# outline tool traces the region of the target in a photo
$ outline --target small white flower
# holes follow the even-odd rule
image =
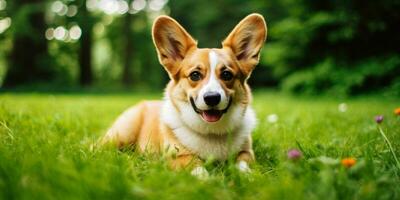
[[[278,120],[279,119],[277,114],[271,114],[267,116],[267,121],[270,123],[276,123]]]
[[[243,161],[241,161],[237,163],[236,166],[239,171],[243,173],[250,173],[251,171],[251,170],[248,165],[247,162]]]
[[[346,112],[348,108],[347,104],[345,103],[340,103],[338,106],[338,110],[341,112]]]
[[[200,166],[199,166],[195,168],[191,171],[191,175],[192,175],[200,179],[207,179],[209,177],[209,173],[208,172],[204,167]]]

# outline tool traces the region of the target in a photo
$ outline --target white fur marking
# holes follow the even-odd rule
[[[214,51],[210,51],[209,54],[209,61],[211,69],[213,73],[212,73],[215,77],[215,72],[216,66],[218,63],[218,59],[217,55]]]
[[[215,123],[210,124],[202,120],[198,114],[194,112],[192,106],[187,102],[176,102],[180,112],[177,111],[170,100],[166,97],[161,113],[161,120],[170,127],[181,144],[196,154],[201,158],[206,159],[211,157],[220,160],[225,160],[230,155],[238,152],[243,144],[249,137],[256,124],[256,119],[254,111],[249,106],[245,107],[234,105],[229,109],[224,118]],[[169,144],[165,144],[167,148]]]
[[[208,92],[216,92],[220,94],[221,95],[221,99],[220,103],[216,106],[218,110],[222,110],[226,108],[228,104],[228,99],[215,73],[217,65],[219,60],[218,56],[214,51],[210,51],[209,54],[209,66],[210,64],[209,70],[210,76],[208,81],[203,87],[200,91],[197,99],[196,100],[196,106],[201,109],[204,110],[209,109],[207,104],[204,101],[204,94]]]
[[[216,76],[216,73],[215,73],[218,62],[218,58],[216,53],[214,51],[210,51],[209,55],[210,71],[210,78],[208,84],[206,84],[205,89],[206,87],[206,92],[216,92],[220,93],[221,96],[225,96],[224,92]]]
[[[195,168],[191,171],[191,175],[195,176],[200,179],[204,179],[208,178],[209,174],[207,170],[204,167],[200,166]]]
[[[249,167],[247,162],[243,161],[239,161],[236,166],[239,170],[240,172],[249,173],[251,172],[251,169]]]

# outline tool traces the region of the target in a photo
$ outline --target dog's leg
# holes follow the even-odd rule
[[[102,139],[100,143],[101,145],[110,144],[108,143],[114,144],[121,148],[125,146],[134,144],[140,129],[142,123],[143,113],[145,109],[144,103],[142,103],[130,108],[123,113],[118,118],[113,124],[106,134]]]
[[[171,159],[170,163],[170,167],[174,170],[178,170],[187,168],[191,167],[200,166],[202,165],[202,161],[196,156],[192,154],[180,154],[182,155],[177,155],[176,157]]]
[[[208,176],[209,175],[207,170],[202,166],[203,162],[195,155],[191,154],[182,154],[184,155],[179,155],[170,162],[170,165],[172,169],[176,170],[186,168],[190,168],[192,169],[191,174],[201,179],[207,178]]]
[[[238,155],[237,159],[236,160],[236,167],[240,170],[238,171],[245,172],[251,172],[251,170],[249,166],[250,163],[254,161],[254,157],[253,152],[252,150],[248,151],[241,151]]]
[[[240,170],[238,171],[249,173],[247,172],[251,172],[249,165],[251,163],[255,160],[254,157],[254,153],[252,149],[252,141],[250,136],[249,138],[243,146],[242,150],[238,153],[238,155],[236,159],[236,167]]]

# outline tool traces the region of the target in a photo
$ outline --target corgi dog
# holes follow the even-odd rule
[[[206,175],[207,171],[202,165],[203,161],[210,158],[223,161],[231,156],[235,156],[238,169],[244,172],[250,172],[249,163],[255,160],[252,148],[252,139],[251,134],[256,124],[256,118],[255,113],[251,107],[252,96],[247,81],[259,61],[260,51],[266,41],[267,29],[264,18],[258,14],[251,14],[246,17],[236,26],[222,43],[222,48],[197,48],[197,42],[177,21],[167,16],[160,16],[155,19],[152,29],[152,38],[158,54],[158,59],[169,75],[170,80],[166,87],[163,101],[144,101],[130,108],[120,115],[103,138],[103,143],[115,143],[118,147],[133,146],[139,153],[148,151],[166,153],[171,167],[177,169],[190,167],[193,175]]]

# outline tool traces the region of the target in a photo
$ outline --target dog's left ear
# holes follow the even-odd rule
[[[167,16],[159,16],[155,21],[153,25],[152,31],[153,41],[157,50],[158,55],[160,63],[165,67],[171,78],[174,78],[177,73],[178,73],[180,64],[186,56],[190,49],[197,47],[197,43],[190,35],[178,22],[171,18]]]
[[[246,17],[237,25],[223,42],[223,48],[230,48],[238,61],[242,70],[246,77],[248,77],[256,65],[258,64],[260,51],[263,46],[266,39],[267,33],[267,27],[264,18],[259,14],[251,14]]]

